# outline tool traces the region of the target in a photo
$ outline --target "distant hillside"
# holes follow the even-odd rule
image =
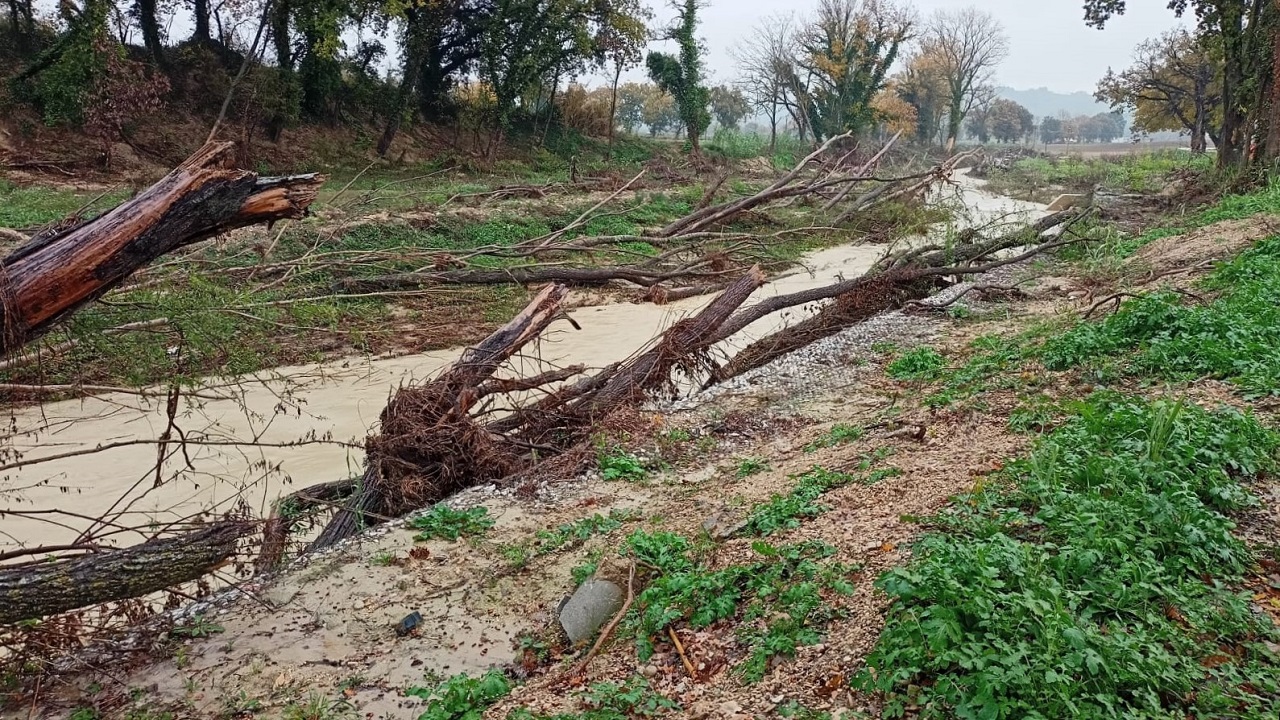
[[[1018,90],[1007,87],[999,87],[997,91],[998,96],[1012,100],[1026,107],[1038,120],[1047,116],[1056,116],[1064,110],[1072,116],[1085,115],[1091,116],[1101,112],[1109,112],[1110,108],[1106,104],[1097,102],[1089,92],[1062,93],[1056,92],[1044,87],[1026,90]]]

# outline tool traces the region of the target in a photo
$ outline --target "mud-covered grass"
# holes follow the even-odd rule
[[[991,169],[987,179],[991,190],[1016,198],[1050,200],[1054,195],[1066,192],[1087,192],[1100,185],[1110,190],[1121,192],[1158,193],[1174,175],[1205,173],[1213,167],[1212,156],[1197,156],[1181,151],[1156,152],[1087,158],[1071,155],[1055,157],[1028,157],[1015,160],[1008,167]]]
[[[430,165],[391,171],[344,171],[328,181],[311,219],[270,228],[248,229],[163,259],[59,326],[27,352],[31,356],[0,374],[0,381],[25,384],[87,384],[137,386],[239,375],[273,367],[325,361],[348,356],[414,353],[476,342],[512,316],[529,297],[520,285],[439,285],[408,292],[350,292],[341,285],[392,273],[448,268],[454,255],[515,244],[563,228],[633,175],[637,165],[612,164],[598,191],[586,193],[569,182],[568,169],[548,160],[473,172]],[[684,183],[657,183],[622,195],[565,239],[586,235],[642,235],[690,212],[706,192],[702,179]],[[782,270],[807,251],[864,236],[879,240],[916,232],[942,216],[938,213],[896,204],[846,231],[781,234],[750,251],[768,270]],[[0,185],[1,226],[28,227],[58,220],[95,197],[86,192]],[[660,253],[658,246],[638,240],[559,260],[604,265],[635,264]],[[812,224],[803,207],[779,210],[765,226],[752,217],[722,230],[773,233]],[[470,268],[501,268],[528,262],[520,258],[474,256],[467,261]],[[770,180],[746,175],[719,195],[751,192]],[[536,194],[486,195],[502,187],[537,187]],[[124,190],[112,190],[92,207],[99,210],[123,199]],[[711,238],[698,249],[709,257],[725,249],[725,243]]]

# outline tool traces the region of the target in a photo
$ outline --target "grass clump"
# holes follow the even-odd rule
[[[935,349],[925,346],[921,346],[906,351],[887,365],[886,372],[889,376],[900,380],[923,381],[931,381],[939,378],[946,366],[946,361]]]
[[[485,710],[506,696],[514,686],[502,673],[495,670],[475,678],[460,674],[447,679],[433,687],[412,687],[405,690],[406,695],[427,700],[427,707],[417,720],[480,720]]]
[[[654,576],[637,598],[628,622],[635,634],[641,661],[647,661],[654,651],[653,639],[678,621],[700,629],[731,618],[739,621],[738,641],[748,649],[747,657],[736,668],[746,682],[760,681],[777,658],[794,656],[798,647],[820,643],[822,630],[843,612],[833,604],[836,596],[852,594],[853,589],[846,578],[856,569],[840,563],[827,561],[836,551],[830,545],[814,541],[778,547],[759,540],[752,546],[760,560],[714,570],[695,554],[689,540],[671,533],[637,531],[627,538],[627,551],[638,563],[653,569]]]
[[[914,547],[912,564],[886,573],[877,584],[894,599],[886,629],[854,686],[883,694],[885,716],[956,717],[1214,717],[1275,718],[1280,705],[1280,659],[1264,645],[1280,635],[1268,619],[1251,611],[1248,596],[1235,589],[1254,559],[1248,547],[1232,534],[1230,514],[1254,502],[1240,481],[1275,469],[1280,436],[1234,409],[1212,412],[1179,403],[1146,401],[1100,392],[1071,408],[1075,416],[1042,438],[1028,457],[1008,464],[1002,475],[934,521],[945,530],[927,535]]]
[[[478,506],[462,510],[455,510],[442,504],[437,504],[425,513],[415,517],[409,522],[409,527],[421,531],[415,536],[415,540],[423,541],[435,539],[457,540],[462,537],[469,537],[482,535],[495,525],[495,520],[489,516],[486,508]]]
[[[607,681],[593,684],[577,698],[583,711],[575,714],[563,713],[549,716],[535,714],[523,708],[508,713],[507,720],[632,720],[653,718],[678,709],[678,704],[652,690],[645,679],[637,676],[623,683]]]
[[[1117,312],[1098,323],[1085,322],[1045,343],[1039,354],[1045,366],[1053,371],[1085,366],[1102,378],[1114,372],[1174,380],[1186,380],[1204,376],[1228,380],[1239,385],[1250,398],[1280,393],[1280,238],[1272,237],[1244,252],[1205,279],[1204,288],[1224,293],[1206,305],[1190,304],[1181,294],[1160,291],[1125,302]]]
[[[844,424],[835,424],[827,433],[805,446],[804,451],[808,453],[814,452],[819,449],[833,447],[838,445],[857,441],[862,438],[865,432],[862,427]]]
[[[312,692],[305,701],[298,701],[292,702],[284,707],[281,714],[282,720],[336,720],[359,717],[356,709],[345,699],[331,699],[319,693]]]

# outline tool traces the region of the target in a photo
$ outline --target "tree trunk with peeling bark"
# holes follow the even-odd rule
[[[104,214],[56,233],[41,234],[0,261],[0,320],[4,329],[0,339],[0,354],[12,352],[49,330],[55,323],[112,289],[149,262],[175,250],[239,227],[303,217],[325,179],[315,174],[284,177],[258,177],[254,172],[232,169],[233,143],[209,143],[153,186]]]

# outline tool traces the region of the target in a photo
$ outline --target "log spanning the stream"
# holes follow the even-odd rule
[[[318,174],[261,178],[254,172],[232,169],[232,143],[209,143],[155,184],[117,207],[90,220],[57,231],[41,233],[0,261],[0,354],[10,353],[41,335],[66,316],[120,284],[128,276],[160,256],[227,231],[256,224],[303,217],[325,180]]]

